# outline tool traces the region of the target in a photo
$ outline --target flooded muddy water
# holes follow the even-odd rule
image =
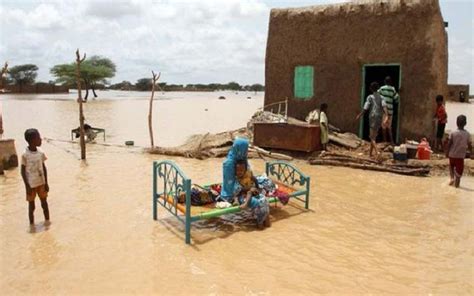
[[[88,145],[87,162],[80,162],[78,144],[44,140],[42,148],[49,158],[46,163],[49,170],[51,226],[44,226],[41,208],[37,201],[35,233],[29,233],[24,187],[18,169],[8,171],[0,179],[0,289],[3,295],[26,294],[44,295],[91,294],[187,294],[287,295],[327,293],[338,294],[399,294],[472,295],[474,272],[474,178],[463,178],[461,190],[450,187],[445,177],[419,178],[341,168],[311,166],[301,161],[293,162],[299,169],[311,176],[310,211],[296,203],[271,209],[272,227],[260,232],[245,215],[231,215],[192,224],[192,245],[184,245],[184,226],[160,207],[158,221],[152,220],[152,161],[166,159],[162,156],[142,154],[140,149]],[[219,101],[213,93],[200,98],[161,100],[155,102],[155,141],[164,146],[180,144],[191,133],[216,132],[243,126],[254,111],[262,105],[262,96],[248,100],[244,94]],[[18,153],[24,149],[23,130],[29,127],[37,127],[45,138],[68,140],[70,129],[77,126],[77,105],[70,100],[3,100],[4,124],[7,136],[15,138]],[[148,101],[144,100],[100,100],[86,104],[86,122],[107,129],[107,142],[121,144],[126,140],[133,140],[140,146],[148,145],[147,116]],[[210,183],[221,179],[222,159],[197,160],[165,157],[176,162],[194,183]],[[264,160],[251,160],[252,169],[258,173],[264,170]]]

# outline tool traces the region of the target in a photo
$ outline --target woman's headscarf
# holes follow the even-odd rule
[[[235,186],[236,181],[235,170],[235,165],[237,161],[243,160],[247,161],[248,149],[249,143],[248,139],[244,138],[235,138],[233,145],[228,154],[226,159],[223,163],[223,179],[221,195],[224,199],[229,199],[233,197]]]

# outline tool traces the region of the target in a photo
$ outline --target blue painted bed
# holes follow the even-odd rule
[[[158,220],[158,205],[160,205],[168,211],[185,225],[185,241],[188,245],[191,240],[191,223],[199,220],[212,218],[241,211],[240,206],[235,206],[223,209],[213,208],[213,205],[209,206],[197,207],[191,205],[191,181],[178,166],[178,165],[171,161],[153,162],[153,191],[152,195],[153,205],[153,219]],[[304,174],[291,164],[283,161],[275,161],[265,163],[266,172],[267,176],[273,180],[277,185],[288,193],[291,199],[297,200],[303,203],[306,209],[309,209],[310,177]],[[179,196],[185,194],[185,204],[178,203]],[[270,196],[267,201],[274,203],[278,202],[278,198]]]

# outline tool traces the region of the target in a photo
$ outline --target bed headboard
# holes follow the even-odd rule
[[[191,178],[190,180],[173,161],[163,161],[159,162],[155,161],[153,165],[153,194],[154,206],[157,201],[159,203],[174,215],[178,216],[177,207],[180,194],[186,194],[186,206],[190,205]],[[159,198],[160,196],[165,198]],[[154,212],[154,218],[156,215]]]

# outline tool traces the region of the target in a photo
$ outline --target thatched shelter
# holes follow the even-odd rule
[[[343,130],[365,136],[368,128],[366,123],[355,121],[355,117],[368,94],[368,87],[373,80],[382,83],[385,76],[390,75],[395,83],[395,87],[400,90],[401,102],[395,116],[393,129],[400,140],[407,138],[416,138],[433,135],[433,121],[434,99],[437,94],[447,94],[447,64],[448,60],[446,24],[443,20],[437,0],[388,0],[383,1],[355,1],[347,3],[287,9],[271,9],[266,55],[265,106],[289,97],[288,115],[303,120],[308,113],[323,102],[329,103],[328,117],[331,123]]]

